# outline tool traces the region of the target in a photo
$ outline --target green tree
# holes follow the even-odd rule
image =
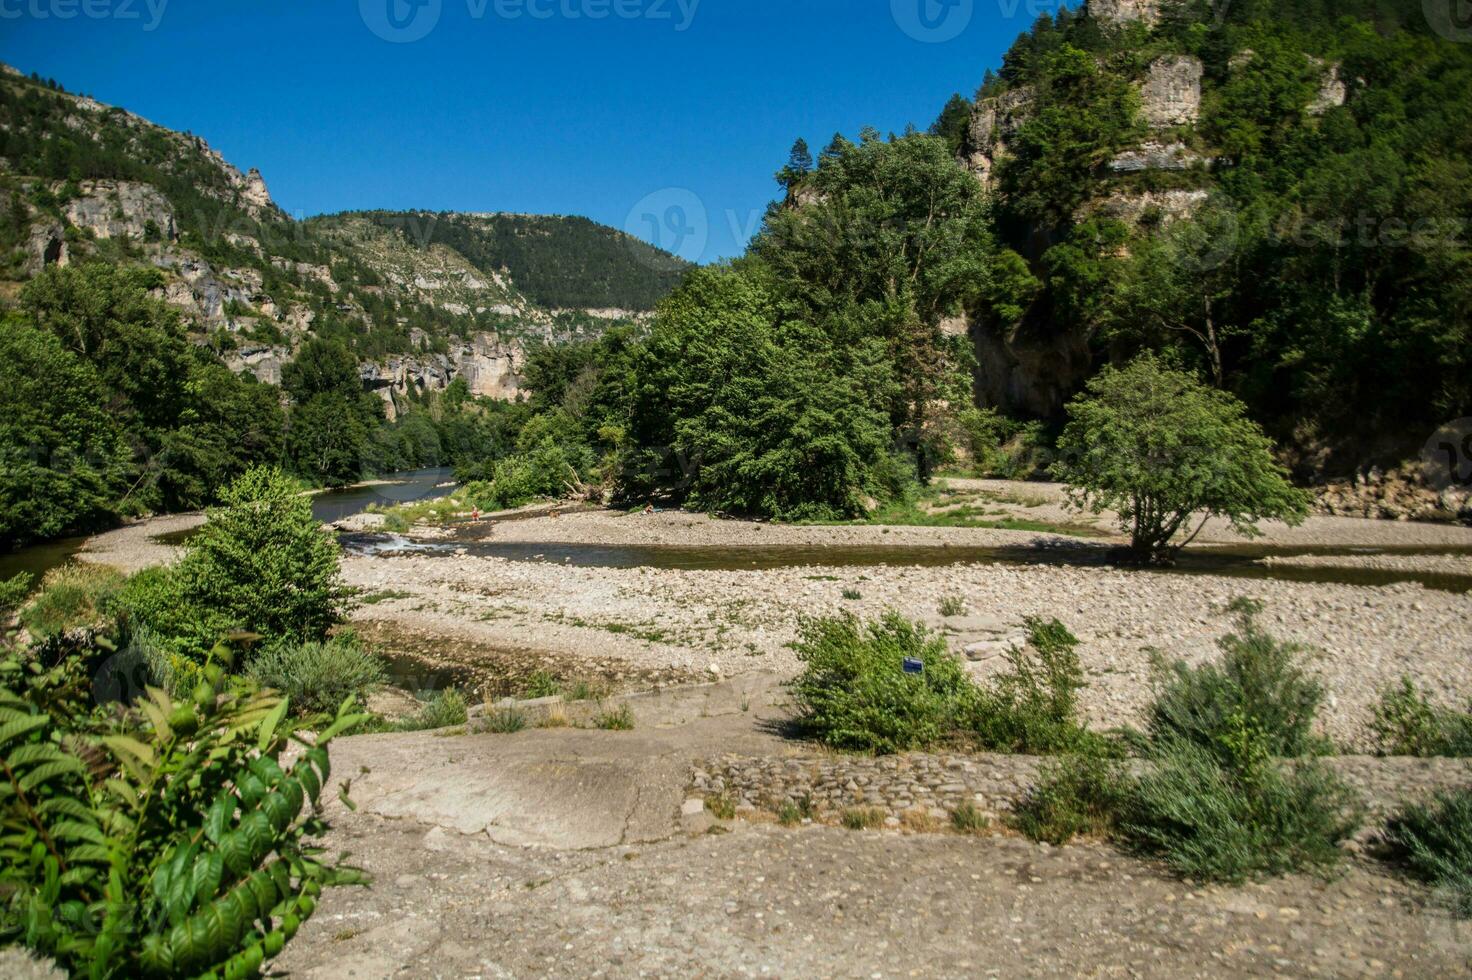
[[[350,402],[355,401],[363,391],[363,384],[355,357],[347,345],[337,340],[314,337],[304,344],[293,360],[282,368],[282,387],[298,405],[304,405],[319,395],[335,394]]]
[[[185,556],[176,569],[182,600],[197,608],[213,610],[240,629],[257,633],[270,640],[319,641],[345,617],[353,592],[341,582],[339,546],[313,516],[310,499],[279,469],[261,467],[251,470],[228,487],[222,495],[226,506],[212,510],[208,521],[187,543]]]
[[[1148,352],[1123,368],[1106,367],[1069,406],[1070,420],[1059,441],[1060,461],[1053,466],[1054,476],[1068,485],[1071,501],[1096,513],[1115,511],[1122,529],[1131,535],[1131,550],[1140,561],[1166,560],[1195,538],[1201,527],[1181,541],[1178,537],[1193,518],[1223,517],[1239,535],[1253,536],[1261,519],[1277,519],[1296,525],[1307,515],[1309,497],[1289,483],[1286,471],[1273,460],[1271,442],[1246,415],[1244,406],[1232,396],[1203,385],[1190,375],[1169,369]]]
[[[286,439],[286,453],[296,471],[311,480],[326,486],[348,486],[363,478],[369,446],[369,432],[356,405],[337,391],[315,394],[291,413]]]
[[[93,528],[114,518],[118,498],[127,488],[128,455],[122,434],[105,405],[104,389],[92,365],[64,349],[55,337],[28,326],[16,318],[0,321],[0,545],[7,546],[58,536],[70,530]]]
[[[799,137],[793,145],[787,165],[776,175],[776,181],[790,191],[813,170],[813,160],[806,140]]]
[[[972,102],[958,93],[953,95],[929,130],[929,134],[943,139],[952,155],[958,154],[967,134],[973,110]]]

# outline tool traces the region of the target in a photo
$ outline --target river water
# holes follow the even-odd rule
[[[312,499],[313,514],[320,522],[331,523],[363,512],[371,505],[384,507],[413,502],[445,494],[454,484],[453,469],[442,467],[390,474],[372,485],[318,493]],[[10,552],[0,553],[0,580],[5,580],[23,572],[33,576],[34,586],[47,571],[65,563],[80,551],[87,538],[77,537],[47,542]]]

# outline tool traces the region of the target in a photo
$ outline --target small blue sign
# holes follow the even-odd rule
[[[919,675],[924,673],[924,664],[922,660],[913,658],[906,658],[903,663],[903,669],[904,673],[914,675]]]

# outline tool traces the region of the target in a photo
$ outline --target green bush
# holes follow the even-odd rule
[[[990,829],[990,820],[971,801],[965,801],[952,811],[950,817],[952,826],[958,833],[969,834],[980,834]]]
[[[7,617],[24,603],[29,592],[32,576],[26,573],[20,573],[10,579],[0,580],[0,621]]]
[[[328,828],[315,812],[329,777],[328,746],[363,718],[346,705],[336,715],[290,720],[287,703],[227,674],[228,652],[220,649],[191,698],[181,702],[154,691],[127,712],[92,707],[90,673],[73,665],[108,655],[110,643],[43,671],[28,652],[0,663],[0,760],[0,943],[19,942],[78,976],[256,976],[313,913],[323,887],[365,880],[359,873],[325,861],[310,843]],[[280,762],[287,745],[299,750],[289,766]]]
[[[519,711],[512,709],[495,711],[488,714],[482,723],[477,727],[477,731],[495,734],[513,734],[524,730],[527,726],[527,721],[525,715]]]
[[[324,642],[297,643],[282,641],[268,647],[249,662],[245,673],[262,687],[274,690],[288,697],[296,710],[309,713],[334,711],[349,696],[362,700],[373,688],[386,682],[387,674],[384,662],[376,655],[361,648],[353,639],[335,638]]]
[[[1399,686],[1384,690],[1375,708],[1371,728],[1376,737],[1378,753],[1389,756],[1446,757],[1472,757],[1472,710],[1460,711],[1433,705],[1426,694],[1418,689],[1409,677],[1404,677]]]
[[[1238,603],[1239,629],[1218,642],[1224,654],[1220,662],[1193,668],[1181,662],[1168,666],[1159,665],[1160,685],[1149,715],[1149,735],[1156,742],[1185,739],[1211,751],[1223,751],[1223,739],[1230,734],[1239,716],[1248,718],[1264,739],[1267,753],[1281,757],[1297,757],[1327,752],[1327,743],[1313,733],[1314,719],[1325,695],[1322,686],[1306,674],[1301,664],[1309,650],[1301,645],[1276,640],[1258,626],[1255,618],[1261,607],[1251,603]]]
[[[1395,857],[1402,861],[1413,875],[1438,889],[1458,915],[1472,918],[1472,788],[1438,794],[1430,804],[1413,804],[1403,809],[1388,822],[1385,837]]]
[[[526,451],[506,458],[495,463],[490,481],[477,482],[467,485],[462,493],[463,497],[483,510],[494,511],[518,507],[541,498],[559,499],[567,496],[570,487],[581,479],[580,464],[588,462],[548,437]]]
[[[1026,620],[1030,641],[1025,647],[1012,649],[1006,655],[1012,670],[997,677],[976,701],[970,720],[970,731],[983,747],[999,751],[1044,754],[1081,751],[1088,744],[1090,751],[1103,751],[1102,746],[1077,720],[1077,692],[1086,685],[1076,650],[1078,639],[1058,620],[1045,621],[1035,617]]]
[[[1340,858],[1339,844],[1354,834],[1361,820],[1359,801],[1351,790],[1318,762],[1304,761],[1286,769],[1265,756],[1263,741],[1245,751],[1256,757],[1237,766],[1224,765],[1218,752],[1184,739],[1157,746],[1152,766],[1131,787],[1119,818],[1121,834],[1138,851],[1161,858],[1177,874],[1199,880],[1238,882],[1260,876],[1331,869]]]
[[[400,721],[393,726],[393,730],[405,732],[442,730],[466,724],[468,717],[468,708],[464,697],[457,689],[451,688],[439,693],[418,712]]]
[[[863,830],[876,828],[882,826],[886,818],[885,812],[877,808],[858,807],[844,810],[841,815],[840,820],[843,827],[852,830]]]
[[[635,728],[635,719],[629,704],[621,704],[618,708],[600,713],[594,717],[593,723],[596,728],[609,731],[629,731]]]
[[[44,576],[40,590],[21,613],[21,622],[32,635],[39,638],[78,628],[107,626],[107,609],[112,599],[123,585],[124,577],[113,568],[82,562],[74,562],[53,569]]]
[[[1118,762],[1091,755],[1072,755],[1051,763],[1040,773],[1039,780],[1016,806],[1011,816],[1011,825],[1032,840],[1061,845],[1082,834],[1100,837],[1111,832],[1132,783]]]
[[[256,633],[269,640],[319,641],[345,617],[353,592],[340,582],[340,548],[313,516],[309,499],[301,495],[294,481],[277,469],[259,468],[247,472],[222,493],[226,506],[211,511],[209,520],[186,544],[186,553],[176,570],[183,600],[196,608],[216,610],[234,627]]]
[[[141,571],[130,577],[112,600],[112,608],[125,637],[139,630],[148,630],[150,644],[166,652],[173,672],[190,672],[185,662],[191,662],[196,670],[217,641],[235,628],[231,619],[217,610],[199,606],[185,598],[181,579],[174,568],[155,567]],[[194,682],[189,682],[182,690],[191,690]]]
[[[864,625],[852,616],[805,621],[801,626],[796,651],[805,668],[789,685],[798,711],[799,724],[810,736],[834,748],[886,754],[929,746],[956,730],[958,716],[972,709],[978,693],[958,660],[947,651],[944,639],[927,634],[924,629],[891,612],[878,622]],[[909,657],[924,664],[921,675],[905,674],[902,663]]]

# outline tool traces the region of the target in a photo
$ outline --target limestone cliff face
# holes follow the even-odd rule
[[[521,372],[525,364],[526,350],[522,343],[488,332],[481,332],[467,340],[453,342],[448,354],[429,354],[391,357],[381,362],[367,362],[359,367],[366,388],[382,397],[389,419],[396,418],[395,396],[444,390],[457,378],[464,379],[472,395],[504,401],[515,401],[522,393]]]

